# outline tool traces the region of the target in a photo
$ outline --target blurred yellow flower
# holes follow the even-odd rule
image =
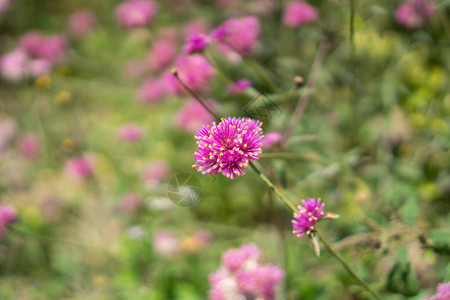
[[[50,76],[46,75],[44,75],[39,77],[35,80],[35,84],[36,88],[43,89],[48,89],[50,86],[52,81]]]
[[[70,92],[68,91],[63,90],[59,92],[58,92],[56,96],[55,97],[55,102],[60,105],[65,105],[70,103],[71,102],[72,96]]]

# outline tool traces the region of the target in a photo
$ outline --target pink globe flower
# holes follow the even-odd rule
[[[50,35],[46,36],[37,31],[30,31],[21,37],[20,42],[21,47],[26,50],[29,55],[33,57],[38,58],[45,59],[51,62],[58,62],[64,59],[66,55],[68,44],[66,37],[59,35]]]
[[[70,34],[75,37],[83,37],[89,34],[96,25],[97,23],[97,19],[93,12],[87,9],[82,9],[72,13],[69,17],[67,24],[67,29]]]
[[[172,233],[169,231],[165,230],[156,231],[153,237],[153,248],[155,252],[163,256],[170,257],[177,254],[180,250],[180,242],[178,238]]]
[[[316,199],[308,198],[302,201],[303,205],[298,205],[298,213],[294,213],[294,219],[292,220],[293,228],[293,233],[300,237],[304,235],[310,235],[315,228],[317,222],[325,216],[325,212],[323,210],[324,204],[322,203],[320,198]]]
[[[149,78],[143,83],[138,91],[136,96],[138,101],[143,104],[151,104],[156,103],[161,101],[165,98],[168,93],[168,89],[171,89],[171,84],[167,84],[167,78]]]
[[[18,217],[16,211],[12,206],[8,205],[0,205],[0,238],[1,238],[6,230],[12,223],[16,222]]]
[[[162,70],[168,66],[172,62],[176,56],[177,52],[177,48],[175,42],[170,39],[159,39],[152,44],[149,51],[147,56],[147,60],[151,69],[158,71]]]
[[[35,78],[50,73],[52,67],[52,63],[48,60],[44,59],[33,59],[28,62],[28,72],[30,77]]]
[[[36,158],[38,156],[40,148],[40,142],[37,136],[33,134],[28,134],[20,141],[19,148],[21,155],[26,158],[32,160]]]
[[[194,53],[201,52],[207,47],[210,42],[210,41],[209,37],[203,34],[193,34],[188,38],[184,47],[183,50],[185,54],[190,54]]]
[[[290,1],[285,8],[283,16],[283,25],[290,27],[299,27],[312,22],[316,21],[319,17],[317,9],[305,2],[301,1]]]
[[[122,126],[119,130],[117,134],[118,139],[128,142],[133,142],[141,140],[145,134],[145,132],[143,128],[133,124],[127,124]]]
[[[154,161],[147,164],[147,165],[142,173],[141,178],[143,182],[147,187],[152,188],[154,187],[167,178],[168,178],[171,173],[171,170],[169,165],[164,161]]]
[[[231,94],[239,94],[243,92],[252,85],[250,81],[250,80],[243,78],[245,79],[241,79],[229,85],[226,90],[226,93]]]
[[[185,104],[178,112],[175,116],[174,120],[176,125],[181,129],[189,133],[195,133],[196,131],[201,125],[214,119],[208,111],[197,101],[193,99],[189,99]],[[211,99],[206,101],[206,105],[211,109],[215,110],[218,106],[217,102]]]
[[[247,17],[236,18],[227,20],[221,27],[223,28],[218,33],[216,30],[215,36],[217,40],[219,35],[221,37],[221,41],[224,45],[228,47],[230,51],[235,51],[244,56],[247,56],[253,54],[257,48],[259,41],[260,27],[259,22],[257,18],[252,16],[245,16]],[[226,31],[226,34],[223,32]]]
[[[446,300],[450,299],[450,282],[446,282],[448,283],[442,283],[438,284],[437,288],[437,292],[434,296],[430,297],[423,298],[422,300]]]
[[[210,81],[215,74],[215,70],[202,55],[198,54],[187,56],[180,56],[176,59],[175,63],[175,67],[178,73],[179,78],[191,89],[195,91],[202,91],[206,90],[209,85]],[[181,94],[186,93],[184,89],[177,81],[173,74],[172,79],[168,82],[172,84],[172,90],[177,94]]]
[[[127,0],[121,4],[116,7],[115,12],[115,16],[118,23],[122,26],[128,28],[133,28],[146,26],[148,24],[154,19],[156,15],[158,10],[158,6],[157,2],[150,0]]]
[[[398,23],[408,28],[417,28],[422,26],[425,22],[429,20],[434,13],[436,8],[436,4],[434,1],[422,0],[409,0],[396,9],[395,16]]]
[[[269,132],[271,133],[267,133],[264,138],[262,144],[263,148],[269,148],[273,145],[281,141],[283,137],[280,133],[276,132]]]
[[[233,118],[229,117],[224,119],[218,124],[215,123],[203,125],[197,132],[195,137],[197,140],[198,151],[193,155],[196,160],[194,167],[203,174],[215,175],[220,173],[231,179],[244,175],[250,161],[259,159],[261,153],[262,141],[263,136],[260,122],[247,118]]]
[[[26,78],[28,74],[28,57],[26,52],[19,48],[17,48],[12,51],[1,56],[0,59],[0,71],[3,77],[8,80],[14,82],[20,81]]]
[[[83,155],[82,157],[69,159],[66,163],[65,167],[65,171],[68,176],[73,178],[76,179],[86,179],[92,176],[93,174],[95,159],[92,155]]]

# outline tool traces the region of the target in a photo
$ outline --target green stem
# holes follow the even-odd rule
[[[379,296],[361,279],[359,277],[351,267],[333,250],[329,244],[323,237],[317,229],[316,232],[318,235],[320,239],[332,256],[334,256],[342,265],[346,270],[358,283],[361,286],[367,291],[376,299],[381,300],[380,296]]]

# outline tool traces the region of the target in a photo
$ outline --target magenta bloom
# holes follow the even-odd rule
[[[17,214],[15,210],[12,206],[8,205],[0,205],[0,238],[1,238],[7,228],[13,223],[17,221]]]
[[[30,77],[35,78],[50,73],[52,67],[52,63],[48,60],[44,59],[34,59],[29,61],[28,66],[28,72]]]
[[[70,34],[75,37],[83,37],[90,33],[97,23],[97,19],[93,12],[87,9],[82,9],[72,13],[69,17],[67,24],[67,29]]]
[[[66,174],[71,177],[77,179],[84,179],[88,178],[93,175],[93,171],[95,160],[95,158],[91,155],[83,155],[82,157],[69,159],[66,163],[65,168]]]
[[[299,205],[298,208],[299,212],[294,214],[294,219],[292,220],[293,226],[293,233],[300,237],[304,235],[309,235],[315,228],[315,224],[326,214],[323,210],[324,204],[322,203],[320,198],[316,199],[308,198],[302,201],[303,205]]]
[[[250,80],[243,78],[245,79],[241,79],[233,83],[228,86],[226,92],[230,94],[239,94],[246,90],[247,88],[251,87],[252,84],[251,84]]]
[[[261,122],[253,119],[243,118],[227,117],[218,124],[215,123],[203,125],[203,127],[197,131],[195,138],[197,139],[198,150],[194,155],[197,161],[193,167],[203,174],[215,175],[220,173],[233,180],[236,176],[244,175],[250,161],[259,159],[259,156],[262,152],[261,148],[263,135],[262,136]]]
[[[20,81],[27,77],[28,67],[28,58],[27,54],[23,49],[17,48],[10,52],[5,54],[0,57],[0,71],[3,77],[8,80],[14,82]]]
[[[282,139],[283,138],[281,134],[277,132],[271,132],[266,134],[263,140],[263,148],[269,148],[276,143],[280,142]]]
[[[202,55],[198,54],[194,54],[187,56],[180,56],[176,59],[175,64],[175,68],[177,69],[179,78],[190,88],[195,91],[201,91],[206,90],[208,86],[211,79],[215,73],[214,69]],[[185,92],[184,88],[178,83],[174,75],[172,75],[172,88],[176,94],[181,94]]]
[[[231,48],[230,51],[236,51],[243,56],[247,56],[253,54],[258,46],[260,30],[259,22],[257,18],[252,16],[245,16],[247,17],[236,18],[227,20],[221,27],[222,29],[214,33],[215,40],[221,40],[225,46]],[[224,30],[226,30],[226,35],[224,34]]]
[[[301,1],[290,1],[285,8],[283,16],[283,25],[290,27],[299,27],[317,20],[319,16],[317,9],[313,6],[312,6],[305,2]]]
[[[276,266],[269,264],[263,265],[259,263],[260,251],[255,244],[248,244],[235,249],[230,249],[225,252],[222,257],[222,267],[209,276],[210,289],[208,293],[210,300],[243,299],[254,299],[271,300],[275,299],[275,289],[277,284],[283,279],[284,275],[283,270]]]
[[[37,136],[32,134],[28,134],[21,140],[19,145],[20,153],[26,158],[31,160],[36,158],[39,153],[40,145],[40,144],[39,140]]]
[[[446,282],[448,283],[442,283],[438,284],[437,288],[437,292],[434,296],[430,297],[423,298],[422,300],[446,300],[450,299],[450,282]]]
[[[129,28],[143,27],[150,23],[156,15],[158,10],[158,6],[155,1],[147,0],[127,0],[121,4],[116,7],[115,12],[115,16],[118,23],[124,27]]]
[[[28,54],[32,57],[38,58],[45,59],[51,62],[59,62],[65,58],[68,45],[66,37],[59,35],[44,35],[37,31],[30,31],[20,38],[20,43],[21,47],[26,50]]]
[[[149,51],[147,56],[147,60],[149,64],[151,69],[158,71],[163,69],[169,65],[173,61],[176,56],[177,52],[177,48],[174,40],[170,39],[159,39],[152,44]]]
[[[128,142],[134,142],[139,140],[143,137],[145,133],[144,129],[136,125],[132,124],[127,124],[122,126],[119,130],[117,134],[117,136],[120,140]]]
[[[210,23],[206,20],[200,19],[196,19],[187,23],[183,28],[183,34],[186,38],[187,37],[194,35],[204,34],[206,35],[210,30]]]
[[[432,1],[424,0],[409,0],[396,9],[395,16],[398,23],[408,28],[417,28],[423,25],[427,21],[429,20],[435,11],[436,7],[436,3]]]
[[[140,88],[137,93],[137,99],[140,103],[145,104],[150,104],[159,102],[163,100],[166,96],[168,92],[172,87],[172,83],[167,83],[167,78],[150,78],[145,81]]]
[[[195,34],[193,35],[192,35],[188,38],[184,47],[183,50],[185,54],[190,54],[203,51],[209,43],[209,37],[203,34]]]
[[[189,99],[185,104],[178,112],[175,116],[175,124],[181,129],[187,132],[191,133],[195,133],[200,126],[205,123],[213,120],[213,118],[209,112],[197,101],[193,99]],[[214,100],[210,99],[206,101],[206,105],[210,108],[214,110],[219,105]]]

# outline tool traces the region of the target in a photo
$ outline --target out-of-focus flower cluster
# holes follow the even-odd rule
[[[0,205],[0,238],[2,237],[5,231],[12,223],[16,222],[18,216],[15,210],[12,206],[8,205]]]

